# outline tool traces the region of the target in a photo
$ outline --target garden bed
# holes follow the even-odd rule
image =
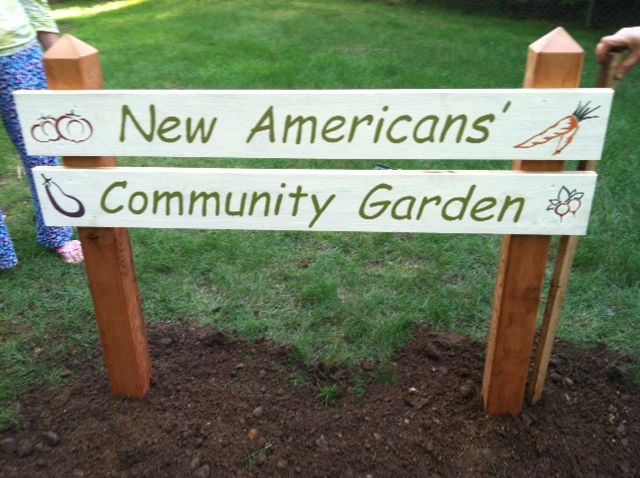
[[[155,374],[152,388],[143,401],[113,398],[98,350],[81,365],[69,366],[65,385],[53,388],[39,387],[28,390],[19,400],[21,424],[3,429],[0,468],[3,477],[66,477],[349,476],[638,476],[640,472],[640,413],[639,388],[624,378],[623,369],[630,360],[599,348],[586,350],[559,343],[556,348],[542,404],[526,408],[521,416],[487,417],[483,412],[480,390],[484,363],[484,345],[458,335],[442,335],[424,329],[385,366],[365,362],[352,369],[300,365],[290,350],[267,341],[243,342],[202,327],[161,325],[148,330]]]

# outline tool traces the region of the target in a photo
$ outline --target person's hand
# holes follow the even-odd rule
[[[596,48],[596,54],[599,62],[603,63],[606,59],[607,54],[612,51],[616,51],[629,50],[629,55],[616,71],[615,76],[616,79],[621,79],[636,65],[640,63],[640,27],[634,27],[624,28],[620,30],[613,35],[603,37],[598,44]]]
[[[41,44],[44,51],[48,50],[59,38],[59,36],[57,33],[49,32],[37,32],[38,40]]]

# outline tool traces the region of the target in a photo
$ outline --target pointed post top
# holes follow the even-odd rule
[[[101,89],[104,85],[98,50],[71,35],[64,35],[45,52],[44,59],[45,68],[50,89],[66,90],[83,89]]]
[[[97,49],[69,34],[65,34],[46,51],[44,55],[45,59],[49,59],[53,60],[60,59],[77,59],[94,55],[98,53]]]
[[[524,87],[543,88],[579,88],[585,55],[583,48],[561,27],[557,27],[530,45],[528,51],[527,66],[525,76]]]
[[[577,54],[584,53],[583,49],[569,33],[562,27],[558,27],[532,43],[529,47],[533,52],[551,54],[555,53],[562,54]]]

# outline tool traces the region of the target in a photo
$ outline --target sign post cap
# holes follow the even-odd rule
[[[583,49],[569,33],[564,28],[559,26],[534,42],[530,44],[529,48],[533,51],[539,53],[584,53]]]
[[[49,60],[64,59],[77,59],[98,54],[98,50],[84,42],[69,34],[65,34],[46,51],[44,55],[45,59]]]

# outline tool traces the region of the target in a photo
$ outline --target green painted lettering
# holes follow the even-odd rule
[[[275,143],[275,131],[273,106],[270,106],[265,112],[259,120],[257,124],[253,127],[248,138],[247,137],[246,143],[250,143],[252,139],[257,133],[265,131],[269,131],[269,139],[271,143]]]
[[[148,197],[145,193],[141,191],[137,191],[132,194],[129,199],[128,205],[128,209],[134,214],[138,215],[143,213],[146,211],[148,204]],[[139,208],[134,207],[134,201],[138,198],[140,198],[141,204]]]
[[[172,200],[177,199],[178,203],[178,207],[179,215],[182,216],[184,211],[183,206],[183,194],[177,191],[171,192],[164,192],[154,191],[153,198],[153,203],[152,210],[153,214],[157,214],[161,201],[165,201],[165,215],[170,217],[171,213],[171,204]]]
[[[418,210],[418,212],[416,216],[416,220],[420,220],[422,217],[424,210],[429,203],[431,202],[435,203],[436,206],[440,204],[441,200],[441,196],[427,197],[426,195],[422,200]]]
[[[385,120],[385,118],[380,118],[378,121],[375,132],[374,137],[374,143],[378,143],[379,139],[381,135]],[[383,112],[387,112],[389,110],[389,106],[385,106],[382,108]]]
[[[158,136],[161,141],[171,143],[175,142],[181,139],[181,135],[179,134],[172,137],[167,136],[167,134],[176,129],[180,124],[180,119],[174,116],[169,116],[164,119],[159,125],[158,130]]]
[[[269,214],[270,208],[271,195],[267,192],[260,193],[254,192],[252,195],[250,203],[248,215],[253,215],[254,211],[260,200],[264,200],[264,215],[266,218]]]
[[[369,201],[374,194],[380,190],[385,190],[390,191],[393,189],[391,185],[385,183],[381,183],[370,190],[364,197],[359,209],[359,215],[364,219],[375,219],[383,214],[390,205],[392,203],[387,200],[369,203]],[[370,213],[366,210],[369,208],[378,208],[377,212]]]
[[[444,142],[450,129],[458,122],[460,122],[456,139],[456,143],[458,143],[462,140],[467,121],[467,116],[463,114],[456,116],[448,115],[445,121],[444,127],[441,133],[439,141]]]
[[[489,129],[482,124],[487,122],[491,123],[495,120],[495,116],[492,114],[488,114],[482,116],[478,118],[473,122],[472,127],[477,132],[481,133],[481,137],[475,137],[467,136],[465,140],[470,143],[481,143],[485,141],[489,138]]]
[[[336,131],[340,130],[344,126],[346,122],[346,118],[340,115],[336,115],[328,119],[324,125],[322,131],[322,137],[324,141],[333,143],[341,141],[346,136],[343,134],[336,137],[330,137],[329,134]],[[331,123],[338,123],[334,125]]]
[[[242,193],[240,203],[237,210],[232,210],[231,202],[233,197],[233,193],[227,193],[225,204],[225,211],[227,215],[232,216],[237,216],[242,217],[244,214],[245,206],[247,197],[247,193]]]
[[[218,216],[220,215],[220,196],[218,192],[207,193],[203,192],[197,193],[192,190],[190,197],[190,204],[188,214],[192,216],[196,205],[198,200],[202,200],[202,216],[206,218],[208,211],[208,201],[211,199],[215,199],[215,215]]]
[[[436,130],[439,120],[438,116],[432,115],[428,115],[420,119],[416,125],[413,131],[413,139],[418,143],[432,142],[431,143],[435,142],[435,138]],[[426,123],[430,123],[431,125],[427,136],[420,136],[419,133],[420,128]]]
[[[348,139],[348,142],[352,142],[355,136],[358,126],[363,123],[366,122],[369,127],[373,124],[374,120],[373,116],[369,114],[361,118],[355,115],[352,122]]]
[[[312,194],[311,197],[315,212],[315,215],[308,227],[312,228],[317,221],[328,207],[335,198],[337,196],[334,194],[330,195],[324,203],[320,205],[320,202],[315,194]]]
[[[149,105],[149,111],[150,123],[148,132],[145,131],[135,117],[128,105],[123,105],[122,107],[120,136],[119,138],[120,142],[124,142],[126,139],[126,126],[127,118],[130,118],[131,121],[140,134],[144,137],[147,142],[151,142],[153,139],[155,127],[155,105]]]
[[[462,220],[472,196],[476,188],[476,185],[472,185],[469,189],[467,194],[463,197],[455,197],[450,199],[443,205],[442,212],[442,218],[448,221]],[[459,209],[457,213],[453,215],[449,212],[449,208],[459,203]]]
[[[312,145],[315,141],[316,136],[317,120],[316,116],[310,116],[306,117],[300,116],[294,117],[290,115],[286,115],[282,141],[286,144],[288,138],[289,130],[297,125],[296,144],[301,144],[303,133],[303,125],[308,122],[311,124],[310,142]]]
[[[102,210],[110,214],[115,214],[122,210],[124,206],[120,205],[114,208],[108,207],[106,203],[107,197],[112,191],[113,189],[117,188],[121,188],[126,189],[127,185],[127,181],[117,181],[108,186],[105,190],[101,198],[100,205]]]
[[[393,206],[391,210],[391,216],[395,219],[399,220],[410,219],[412,218],[412,213],[416,200],[416,198],[412,196],[404,196],[396,201]],[[398,211],[404,207],[405,209],[403,215]],[[406,203],[406,206],[403,204]]]
[[[405,141],[409,137],[406,135],[399,137],[394,137],[392,133],[393,128],[401,121],[408,122],[412,122],[412,117],[408,115],[401,115],[392,122],[389,127],[387,131],[387,137],[390,142],[395,143],[401,143]]]
[[[215,117],[212,118],[209,124],[208,130],[205,131],[206,126],[204,117],[199,119],[194,128],[192,118],[188,117],[186,121],[186,131],[185,135],[188,143],[193,143],[198,135],[200,135],[200,141],[203,143],[208,143],[212,135],[214,129],[217,122],[217,118]]]
[[[496,206],[497,202],[496,198],[490,197],[486,197],[481,199],[475,204],[471,210],[470,215],[472,220],[481,222],[486,221],[491,219],[496,215],[492,214],[486,216],[480,216],[480,213],[487,211],[491,209]]]
[[[517,204],[517,210],[513,217],[513,222],[515,223],[519,222],[523,209],[525,205],[525,200],[523,197],[519,197],[513,198],[509,195],[508,195],[498,216],[498,222],[502,222],[509,208]]]
[[[302,190],[302,186],[298,185],[295,192],[291,193],[289,193],[289,197],[295,200],[294,201],[292,212],[292,216],[297,216],[299,207],[299,203],[302,198],[308,196],[308,193],[303,193]]]

